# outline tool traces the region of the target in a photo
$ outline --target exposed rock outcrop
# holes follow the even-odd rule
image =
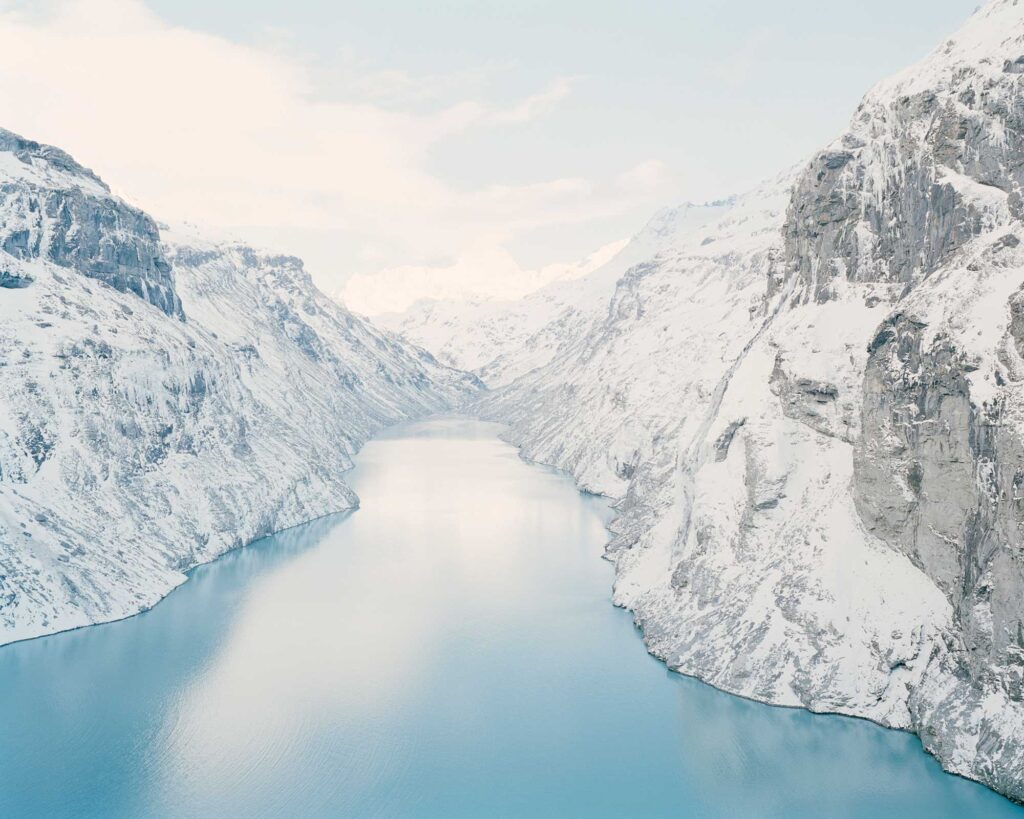
[[[102,282],[122,292],[132,293],[172,316],[182,317],[181,302],[175,290],[172,268],[163,255],[157,226],[148,215],[112,196],[107,185],[61,150],[32,142],[0,129],[0,150],[6,157],[0,182],[0,251],[18,260],[42,258]]]

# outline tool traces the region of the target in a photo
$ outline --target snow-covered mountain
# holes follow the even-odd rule
[[[570,470],[582,486],[619,499],[608,555],[616,565],[615,601],[633,611],[651,651],[672,668],[761,701],[857,715],[916,732],[944,766],[1024,801],[1024,2],[991,0],[931,56],[868,92],[843,135],[803,165],[723,204],[665,212],[607,263],[510,303],[422,304],[386,322],[496,387],[478,395],[475,381],[332,304],[314,289],[296,260],[175,234],[163,240],[151,219],[112,196],[100,180],[61,152],[0,132],[0,642],[121,616],[148,606],[183,578],[182,571],[250,538],[355,502],[342,479],[348,454],[384,423],[466,400],[483,416],[506,422],[526,457]]]
[[[596,311],[602,286],[573,285],[582,298],[581,320],[562,320],[573,308],[571,292],[550,323],[497,350],[495,361],[469,363],[497,388],[476,402],[481,415],[507,422],[525,457],[570,469],[582,486],[620,499],[609,555],[617,567],[615,600],[633,611],[651,651],[679,671],[763,701],[857,715],[916,732],[944,766],[1024,801],[1024,253],[1024,3],[992,0],[924,61],[869,91],[844,134],[802,167],[745,194],[711,223],[681,231],[646,259],[633,259]],[[402,330],[430,344],[430,331],[413,323]],[[505,313],[535,313],[528,303]]]
[[[566,275],[518,300],[420,300],[405,312],[373,316],[374,322],[433,352],[441,361],[478,375],[489,386],[502,386],[530,370],[550,362],[565,339],[576,338],[604,313],[619,278],[631,267],[677,245],[682,236],[713,220],[732,207],[733,199],[701,204],[688,203],[659,212],[636,236],[615,249],[610,258],[596,253],[566,271]]]
[[[127,616],[151,605],[184,579],[185,570],[264,534],[355,505],[356,499],[342,478],[353,452],[382,425],[445,408],[476,390],[476,381],[355,317],[316,290],[299,260],[181,235],[164,242],[152,218],[114,197],[100,179],[59,150],[0,131],[0,643]]]

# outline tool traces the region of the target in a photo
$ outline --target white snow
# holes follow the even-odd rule
[[[0,250],[0,271],[28,273],[35,279],[27,288],[0,289],[0,643],[127,616],[152,605],[185,578],[186,570],[254,538],[357,503],[342,477],[356,448],[387,423],[444,409],[474,389],[471,380],[343,310],[315,289],[298,260],[180,234],[165,250],[172,260],[186,319],[170,316],[139,298],[40,257],[17,259]],[[79,191],[105,201],[110,195],[92,178],[37,162],[30,167],[0,150],[0,181],[19,187],[0,216],[4,231],[14,231],[41,192]]]

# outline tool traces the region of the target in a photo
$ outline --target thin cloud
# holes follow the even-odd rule
[[[258,44],[244,44],[166,23],[138,0],[59,0],[26,10],[0,7],[0,105],[4,126],[31,138],[60,145],[102,175],[117,191],[168,223],[187,221],[261,241],[264,236],[295,235],[295,244],[283,249],[305,255],[322,287],[332,291],[350,274],[408,271],[408,279],[392,278],[392,286],[417,297],[438,289],[471,287],[480,292],[503,290],[508,280],[531,275],[513,263],[503,245],[532,227],[581,223],[627,207],[614,187],[585,179],[548,179],[525,185],[485,185],[465,191],[430,171],[430,151],[445,140],[478,129],[517,126],[549,113],[571,94],[575,78],[557,78],[545,89],[505,108],[472,96],[424,111],[395,108],[395,96],[434,93],[401,72],[368,72],[359,92],[339,99],[322,93],[312,69],[298,58],[279,31]],[[359,71],[349,62],[351,87],[360,87]],[[453,257],[453,264],[438,268],[427,260]],[[359,259],[374,265],[360,270],[346,269]],[[315,234],[319,241],[304,246],[302,237]],[[436,271],[434,279],[411,271]]]
[[[731,90],[739,88],[749,83],[756,69],[758,62],[764,59],[769,47],[778,42],[785,30],[777,24],[756,29],[743,39],[737,48],[710,66],[710,74]]]
[[[519,124],[528,122],[546,114],[557,107],[559,103],[568,97],[571,93],[573,85],[577,82],[579,78],[569,77],[556,78],[544,91],[527,98],[512,107],[502,111],[497,111],[491,116],[490,121],[495,124]]]
[[[641,163],[618,175],[616,183],[621,190],[628,192],[648,192],[656,190],[664,186],[669,180],[669,171],[665,163],[655,158]]]

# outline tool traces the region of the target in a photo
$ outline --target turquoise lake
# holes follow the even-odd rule
[[[355,513],[325,518],[258,542],[194,571],[189,581],[151,611],[130,619],[0,648],[0,817],[499,817],[830,817],[1022,817],[1024,810],[978,785],[944,773],[913,736],[856,720],[765,706],[727,695],[671,672],[648,655],[628,613],[611,606],[612,567],[601,559],[609,511],[605,501],[578,493],[567,476],[522,462],[495,425],[448,417],[393,429],[365,447],[349,477],[363,504]]]

